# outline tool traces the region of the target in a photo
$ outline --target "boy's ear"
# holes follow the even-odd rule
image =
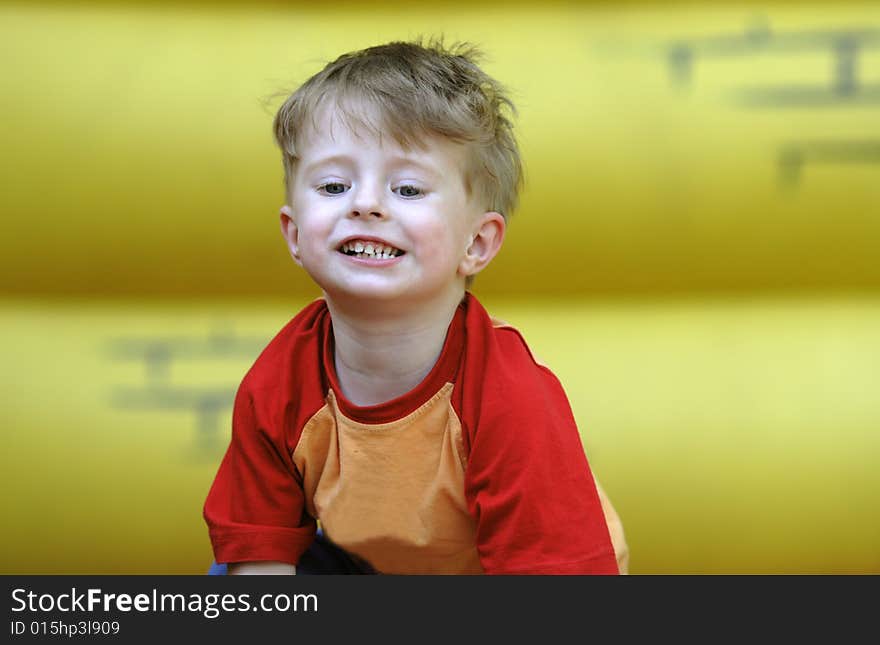
[[[298,228],[293,218],[291,208],[287,205],[283,205],[279,211],[281,230],[282,234],[286,241],[290,253],[295,262],[301,265],[298,248]]]
[[[500,250],[506,229],[506,221],[502,215],[493,211],[483,213],[478,222],[459,267],[459,273],[464,276],[470,276],[475,275],[485,268]]]

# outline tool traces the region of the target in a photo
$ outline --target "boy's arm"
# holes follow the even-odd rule
[[[549,370],[532,362],[511,360],[509,364],[487,376],[478,400],[473,400],[463,419],[469,441],[465,491],[470,512],[477,522],[477,547],[484,572],[494,574],[616,574],[626,570],[626,549],[620,522],[614,509],[597,489],[570,406],[560,383]]]
[[[599,482],[595,480],[596,487],[608,527],[611,540],[615,553],[620,574],[627,574],[629,562],[629,549],[626,540],[621,520],[602,487]]]
[[[284,563],[291,569],[314,539],[316,529],[315,522],[306,512],[301,482],[285,441],[283,425],[272,417],[271,412],[276,406],[269,402],[259,409],[245,381],[237,393],[233,411],[232,438],[204,504],[204,512],[216,562],[247,566],[242,571],[253,566],[264,567]]]
[[[253,562],[229,563],[227,567],[227,575],[295,575],[296,571],[295,566],[287,563],[267,561],[268,562]]]

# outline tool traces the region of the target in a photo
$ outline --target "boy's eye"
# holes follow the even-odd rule
[[[320,186],[319,190],[327,194],[332,195],[338,195],[344,193],[346,189],[345,185],[341,183],[335,182],[330,182]]]
[[[396,191],[403,197],[416,197],[422,194],[421,190],[415,186],[409,185],[404,185],[397,188]]]

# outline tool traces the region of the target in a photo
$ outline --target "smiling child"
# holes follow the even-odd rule
[[[204,508],[216,560],[233,573],[339,572],[327,560],[345,563],[345,570],[399,574],[611,574],[626,571],[627,550],[619,519],[593,478],[564,389],[549,369],[536,361],[518,331],[491,318],[467,287],[499,252],[521,183],[521,164],[510,117],[513,107],[501,86],[477,65],[477,51],[470,46],[395,42],[339,56],[294,92],[275,115],[275,134],[283,156],[287,193],[280,215],[281,230],[292,257],[322,290],[322,297],[302,310],[273,339],[244,378],[235,399],[232,438]]]

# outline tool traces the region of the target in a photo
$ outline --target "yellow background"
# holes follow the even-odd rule
[[[880,573],[880,160],[809,161],[792,182],[779,164],[786,146],[880,141],[880,44],[866,41],[858,53],[858,88],[846,97],[834,94],[835,58],[830,45],[795,51],[756,47],[725,56],[702,50],[712,37],[744,37],[768,26],[773,37],[845,29],[880,30],[877,4],[443,3],[420,9],[405,3],[357,3],[328,6],[286,3],[108,3],[7,3],[0,6],[0,134],[4,143],[0,252],[0,390],[7,408],[0,457],[4,526],[0,573],[202,573],[212,559],[200,508],[228,435],[229,406],[198,410],[198,396],[232,392],[262,343],[318,292],[290,261],[278,231],[277,210],[283,199],[281,166],[269,127],[279,97],[340,53],[386,41],[435,34],[480,44],[487,54],[486,69],[508,85],[516,103],[527,185],[501,255],[475,283],[475,291],[494,314],[517,326],[566,386],[592,465],[623,518],[632,553],[632,573]],[[690,82],[676,82],[668,51],[678,41],[697,47]],[[824,100],[761,105],[751,101],[781,86]],[[121,398],[160,392],[167,398],[194,396],[197,403],[122,405]],[[218,338],[246,340],[232,353]],[[146,347],[169,355],[138,356]]]

